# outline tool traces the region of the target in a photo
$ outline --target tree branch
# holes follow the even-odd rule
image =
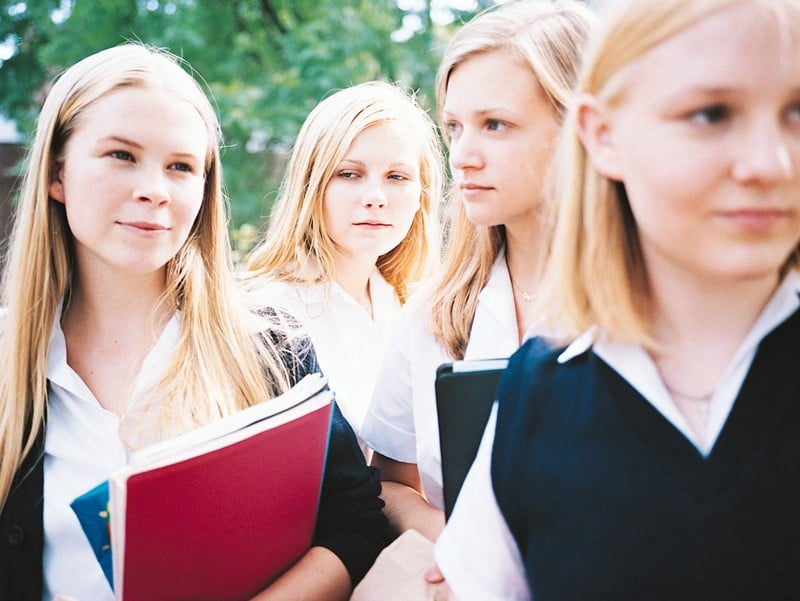
[[[271,0],[261,0],[260,2],[262,14],[268,19],[273,22],[280,33],[284,35],[289,31],[280,20],[276,10],[270,1]]]

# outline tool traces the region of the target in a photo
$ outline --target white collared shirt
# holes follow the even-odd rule
[[[428,326],[430,314],[430,292],[422,289],[403,308],[378,378],[372,403],[367,414],[361,434],[369,446],[383,455],[400,462],[416,463],[426,498],[432,506],[443,509],[441,460],[435,397],[435,377],[438,366],[453,360],[432,335]],[[505,358],[519,347],[514,299],[504,253],[500,253],[493,266],[489,281],[480,294],[467,348],[464,359]]]
[[[435,545],[435,558],[450,587],[460,600],[505,601],[528,601],[531,597],[518,547],[502,516],[494,494],[491,478],[491,458],[495,429],[497,408],[495,404],[476,458],[464,483],[450,519]],[[800,275],[792,271],[779,286],[740,345],[719,380],[713,394],[706,436],[698,439],[668,394],[652,360],[641,346],[610,341],[590,331],[575,340],[558,358],[559,363],[565,363],[591,349],[644,397],[706,457],[710,453],[723,427],[751,365],[760,340],[800,308]]]
[[[284,309],[300,321],[313,344],[320,368],[327,378],[342,413],[358,435],[371,399],[381,362],[389,343],[392,327],[400,311],[400,303],[393,288],[375,268],[370,277],[369,282],[372,310],[372,316],[334,281],[313,285],[296,284],[265,280],[250,296],[249,303]]]
[[[60,322],[60,309],[55,319],[48,350],[47,376],[49,388],[44,464],[44,507],[43,600],[50,601],[57,595],[68,595],[83,601],[111,601],[115,598],[110,587],[70,504],[76,498],[109,478],[111,474],[127,464],[127,453],[119,434],[120,416],[103,408],[77,373],[68,365],[66,344]],[[179,319],[176,314],[168,323],[158,340],[145,359],[134,390],[141,390],[155,383],[162,374],[179,339]]]

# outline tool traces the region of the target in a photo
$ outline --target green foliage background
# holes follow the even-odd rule
[[[72,63],[93,52],[132,39],[167,48],[186,59],[205,81],[220,113],[226,145],[223,155],[227,190],[231,199],[234,240],[252,236],[252,225],[263,226],[279,181],[285,157],[305,116],[316,103],[333,90],[371,79],[392,80],[418,91],[423,105],[432,109],[434,75],[441,53],[454,28],[493,1],[479,0],[468,11],[458,11],[434,0],[97,0],[0,0],[0,43],[6,51],[6,60],[0,59],[0,113],[14,120],[25,137],[31,134],[48,82]],[[392,36],[410,22],[416,24],[413,35]]]

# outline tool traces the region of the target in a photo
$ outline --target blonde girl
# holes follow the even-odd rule
[[[425,111],[399,86],[375,80],[338,91],[320,102],[307,118],[297,138],[264,241],[251,255],[247,266],[246,283],[260,303],[281,306],[295,315],[305,326],[314,345],[321,365],[344,413],[356,431],[360,430],[395,317],[415,285],[438,264],[438,214],[443,184],[443,161],[435,127]]]
[[[451,360],[508,357],[519,345],[525,332],[532,324],[531,305],[546,252],[546,221],[541,214],[541,202],[549,161],[592,15],[584,4],[571,0],[531,0],[506,3],[474,18],[456,34],[446,50],[437,77],[437,103],[440,123],[448,141],[453,190],[447,248],[442,277],[405,307],[395,337],[385,359],[362,435],[374,450],[373,463],[381,468],[388,517],[398,532],[413,527],[433,540],[443,525],[442,479],[434,390],[436,367]]]
[[[792,0],[614,0],[607,3],[602,25],[588,52],[559,162],[558,215],[551,258],[539,292],[546,313],[565,335],[561,345],[533,339],[514,355],[499,388],[499,408],[437,550],[437,559],[451,587],[460,598],[549,599],[791,599],[800,594],[795,574],[800,525],[796,508],[800,499],[800,417],[796,371],[800,353],[800,280],[797,263],[800,228],[800,2]],[[486,527],[473,528],[478,514]]]
[[[113,599],[113,594],[68,503],[126,464],[128,445],[134,448],[186,430],[277,395],[314,367],[313,352],[273,310],[251,315],[235,302],[218,147],[220,130],[216,116],[202,89],[171,54],[136,44],[128,44],[95,53],[71,67],[57,79],[44,104],[29,155],[3,282],[0,395],[0,596],[48,600],[60,595],[96,600]],[[359,463],[355,437],[340,417],[334,422],[326,480],[333,478],[361,500],[349,521],[336,506],[336,493],[323,493],[315,546],[262,596],[265,600],[290,590],[317,598],[343,599],[380,549],[382,532],[377,478]]]

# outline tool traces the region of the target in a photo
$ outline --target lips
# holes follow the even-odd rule
[[[148,232],[152,232],[165,231],[169,229],[167,226],[155,222],[137,221],[121,221],[117,224],[127,228]]]
[[[473,183],[466,182],[458,185],[459,189],[463,197],[468,198],[472,196],[476,196],[485,193],[485,192],[493,190],[494,188],[490,186],[485,186]]]
[[[738,226],[747,230],[756,231],[768,229],[774,225],[779,221],[789,216],[790,212],[786,210],[775,208],[759,207],[761,208],[744,208],[726,211],[722,213],[723,217],[729,220]]]
[[[468,182],[465,182],[458,185],[461,190],[488,190],[493,188],[490,186],[486,186]]]
[[[366,220],[364,221],[354,222],[354,226],[360,226],[380,228],[385,227],[391,227],[391,224],[386,223],[381,221],[373,220]]]

